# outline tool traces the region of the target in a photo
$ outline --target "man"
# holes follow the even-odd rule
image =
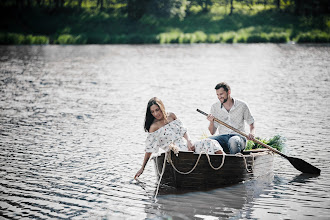
[[[215,88],[217,96],[220,102],[217,102],[212,105],[210,113],[207,118],[210,122],[208,129],[212,135],[218,130],[219,134],[218,136],[211,136],[210,138],[218,141],[226,153],[235,154],[240,152],[244,150],[246,145],[246,138],[236,133],[232,130],[214,121],[214,117],[222,121],[243,132],[244,132],[245,128],[245,122],[249,125],[250,131],[248,138],[250,140],[254,139],[255,131],[254,120],[246,103],[242,101],[231,97],[231,90],[229,84],[222,82],[217,84]]]

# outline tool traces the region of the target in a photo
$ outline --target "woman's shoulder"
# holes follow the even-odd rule
[[[150,133],[152,133],[158,130],[165,125],[160,121],[156,121],[158,122],[153,122],[150,127],[149,132]],[[175,114],[171,112],[169,112],[168,111],[167,116],[168,123],[170,123],[176,120],[177,118]]]
[[[158,124],[160,123],[152,123],[149,129],[149,133],[155,132],[156,131],[160,128],[162,127]]]

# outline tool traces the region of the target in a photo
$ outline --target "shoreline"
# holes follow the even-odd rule
[[[273,8],[261,9],[256,6],[253,10],[242,8],[237,8],[234,14],[228,15],[223,7],[213,6],[209,13],[195,12],[182,19],[176,17],[168,18],[145,15],[137,20],[130,20],[122,10],[107,10],[101,11],[97,9],[83,8],[61,8],[57,9],[32,7],[26,8],[4,7],[0,8],[0,45],[61,44],[59,45],[72,44],[179,44],[210,43],[283,43],[291,42],[299,43],[330,43],[330,15],[326,14],[313,16],[298,16],[286,11],[287,9],[278,10]]]

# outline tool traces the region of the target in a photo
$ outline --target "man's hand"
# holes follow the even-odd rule
[[[255,139],[254,134],[250,133],[247,138],[249,140],[253,141]]]
[[[208,121],[213,122],[215,118],[212,114],[210,114],[207,116],[207,120],[210,120]]]

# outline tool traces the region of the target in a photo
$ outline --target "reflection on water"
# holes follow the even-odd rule
[[[330,130],[330,64],[329,45],[288,45],[284,44],[216,45],[172,45],[50,46],[0,46],[0,53],[0,208],[1,217],[11,219],[33,218],[76,219],[216,219],[220,218],[241,219],[251,218],[256,219],[326,219],[330,214],[329,160]],[[250,181],[228,187],[203,192],[162,191],[155,201],[156,178],[153,163],[148,164],[143,174],[138,181],[132,179],[143,160],[145,134],[143,130],[144,117],[147,101],[154,96],[161,98],[169,111],[175,112],[188,129],[191,137],[197,139],[207,132],[208,121],[195,111],[197,107],[208,112],[212,103],[217,101],[213,88],[219,81],[226,81],[232,86],[232,95],[247,102],[256,120],[257,135],[266,138],[279,134],[287,139],[286,154],[304,159],[322,170],[320,176],[308,176],[301,174],[286,160],[279,156],[275,157],[274,175],[262,179]]]
[[[157,216],[164,216],[166,215],[171,216],[175,219],[176,217],[184,219],[203,218],[217,217],[218,218],[241,218],[250,216],[250,203],[256,198],[257,198],[262,194],[266,194],[266,190],[269,186],[273,179],[273,175],[271,174],[266,176],[229,187],[207,191],[185,192],[181,190],[167,194],[165,192],[157,198],[157,202],[146,207],[146,213],[150,213],[149,210],[153,210],[157,206],[158,212],[152,214],[147,217],[154,218]]]

